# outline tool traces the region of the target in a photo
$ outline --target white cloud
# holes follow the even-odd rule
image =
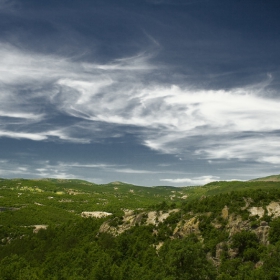
[[[32,133],[17,132],[5,131],[0,131],[0,137],[6,137],[20,139],[27,139],[37,141],[39,141],[47,139],[47,137],[43,135]]]
[[[280,155],[275,155],[277,156],[264,156],[259,158],[258,161],[261,162],[275,164],[280,164]]]
[[[55,114],[57,110],[61,113],[93,121],[95,120],[116,123],[118,116],[115,111],[118,106],[120,111],[131,95],[129,92],[120,96],[117,91],[124,87],[130,87],[131,84],[125,86],[126,82],[123,77],[136,81],[134,72],[144,72],[152,70],[154,68],[147,63],[147,57],[140,55],[124,59],[115,60],[110,64],[105,65],[74,62],[68,59],[55,56],[32,53],[18,49],[8,44],[0,43],[0,116],[25,118],[31,119],[35,122],[45,122]],[[42,129],[35,132],[48,137],[58,135],[60,139],[75,142],[79,142],[84,143],[90,140],[85,141],[82,137],[76,137],[72,134],[80,134],[74,125],[66,127],[62,126],[51,132]],[[20,133],[23,135],[26,131],[16,131],[6,127],[2,135],[13,137]],[[88,130],[88,124],[83,127],[80,124],[80,129]],[[47,110],[49,115],[41,114],[41,110]],[[11,124],[6,120],[5,126]],[[123,122],[122,116],[118,124]],[[104,104],[107,106],[100,106]]]
[[[167,179],[162,179],[159,181],[166,182],[177,184],[181,184],[196,185],[204,185],[211,182],[220,180],[219,179],[219,177],[213,176],[209,175],[211,176],[203,176],[192,178],[185,178]]]
[[[42,119],[43,115],[37,115],[32,113],[16,112],[11,112],[0,110],[0,117],[18,118],[25,119],[32,119],[36,118],[38,120]]]
[[[47,132],[42,133],[46,139],[52,137],[56,137],[61,140],[66,141],[80,143],[90,143],[90,139],[79,137],[74,137],[68,136],[72,133],[67,131],[72,129],[71,128],[70,126],[70,129],[64,128],[59,129],[50,131],[45,131]]]
[[[232,138],[229,137],[220,142],[218,146],[217,144],[218,140],[209,140],[204,143],[205,148],[196,151],[196,154],[204,158],[219,159],[230,159],[235,158],[241,160],[253,159],[260,162],[275,163],[276,159],[280,157],[280,146],[279,137],[272,135],[256,135],[252,134],[254,135],[244,138],[240,138],[234,139],[234,135],[232,135]]]
[[[25,164],[21,164],[20,162],[4,160],[0,160],[0,175],[6,178],[12,177],[16,177],[20,176],[26,178],[63,178],[67,179],[74,178],[79,178],[80,176],[74,171],[76,170],[71,167],[75,167],[75,164],[69,163],[70,164],[59,162],[55,164],[50,164],[49,161],[44,161],[26,162]],[[88,178],[90,181],[94,178]]]
[[[52,137],[65,141],[75,142],[82,143],[89,143],[90,141],[89,139],[77,138],[71,137],[66,134],[63,128],[62,130],[48,131],[40,133],[17,132],[9,131],[1,131],[0,129],[0,137],[5,137],[19,139],[27,139],[35,141],[40,141],[49,139],[50,141],[51,137]]]
[[[120,173],[138,174],[154,174],[163,173],[161,172],[154,171],[148,170],[142,170],[127,168],[118,169],[120,168],[116,169],[113,169],[112,171]]]
[[[154,150],[164,153],[185,155],[186,154],[210,160],[221,158],[258,161],[276,164],[280,155],[278,135],[273,132],[280,130],[280,100],[266,98],[266,87],[271,80],[270,76],[267,81],[241,88],[222,90],[211,90],[175,85],[165,86],[156,81],[145,83],[158,68],[149,63],[149,56],[141,54],[133,57],[119,59],[103,65],[93,63],[75,62],[67,58],[23,51],[8,44],[0,43],[0,117],[20,118],[43,124],[47,123],[53,114],[62,114],[75,117],[72,123],[57,125],[51,130],[46,126],[24,126],[6,121],[0,129],[0,137],[24,138],[35,140],[52,140],[56,138],[67,142],[88,143],[94,139],[116,135],[116,131],[110,133],[111,128],[121,126],[123,130],[135,127],[142,144]],[[97,126],[96,123],[107,124],[110,126],[103,125]]]
[[[109,164],[100,163],[92,164],[87,164],[75,163],[71,163],[59,162],[59,166],[64,167],[69,167],[86,168],[97,168],[106,169],[110,168],[115,167],[115,165]]]

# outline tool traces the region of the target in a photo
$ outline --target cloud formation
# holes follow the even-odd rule
[[[106,64],[89,63],[74,61],[70,58],[24,51],[6,43],[0,43],[0,116],[2,123],[0,127],[0,137],[21,138],[39,141],[66,141],[76,143],[89,143],[103,137],[112,137],[132,130],[142,144],[157,152],[204,159],[225,159],[250,160],[274,164],[280,164],[279,134],[280,124],[280,100],[268,98],[267,87],[272,79],[271,74],[267,79],[259,83],[240,88],[214,90],[184,84],[165,85],[154,77],[157,71],[166,71],[150,63],[151,56],[143,53],[132,57],[118,59]],[[123,169],[122,172],[133,173],[133,169]],[[208,177],[196,180],[211,180]],[[186,178],[177,180],[194,180]]]
[[[203,176],[192,178],[185,178],[167,179],[162,179],[159,181],[171,183],[174,184],[178,184],[195,185],[204,185],[211,182],[216,181],[218,181],[220,177],[208,175],[204,176]]]

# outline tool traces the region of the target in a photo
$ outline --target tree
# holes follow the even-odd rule
[[[173,279],[188,279],[192,280],[203,279],[215,279],[216,274],[213,266],[208,261],[205,254],[201,244],[194,235],[186,238],[182,239],[167,241],[161,249],[159,253],[165,268],[166,276],[170,277],[171,276],[176,277]]]

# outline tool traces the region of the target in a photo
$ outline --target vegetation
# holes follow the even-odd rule
[[[278,181],[223,182],[215,182],[199,187],[176,188],[172,187],[157,187],[149,188],[116,182],[105,185],[98,185],[79,180],[58,180],[54,179],[34,180],[15,179],[11,180],[0,179],[0,279],[96,279],[100,280],[143,279],[177,280],[182,279],[280,279],[280,185]]]

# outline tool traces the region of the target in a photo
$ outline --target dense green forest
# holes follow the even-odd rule
[[[10,180],[0,179],[0,279],[96,279],[100,280],[143,279],[177,280],[182,279],[280,279],[280,182],[267,176],[266,180],[259,179],[248,182],[214,182],[204,186],[175,188],[167,186],[149,188],[116,182],[104,185],[99,185],[79,180],[58,180],[54,179],[32,180],[16,179]]]

